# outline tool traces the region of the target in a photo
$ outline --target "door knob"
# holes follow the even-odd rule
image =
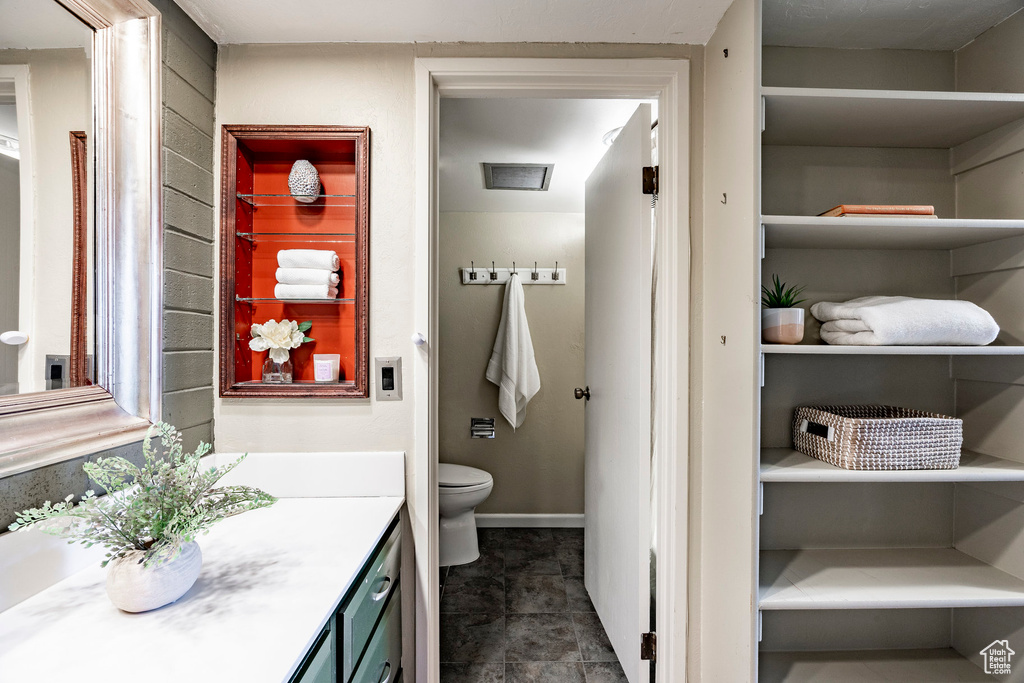
[[[590,399],[590,394],[589,385],[584,389],[578,387],[574,389],[574,395],[577,400],[585,398],[588,402]]]
[[[0,342],[10,345],[20,345],[25,343],[28,341],[29,335],[24,332],[14,330],[10,331],[7,331],[0,334]]]

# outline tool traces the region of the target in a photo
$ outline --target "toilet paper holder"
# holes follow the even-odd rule
[[[495,438],[495,418],[471,418],[471,431],[470,438],[484,438],[491,439]]]

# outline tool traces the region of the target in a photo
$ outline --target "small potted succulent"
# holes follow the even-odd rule
[[[796,344],[802,341],[804,333],[804,309],[796,307],[806,299],[797,299],[805,286],[788,286],[782,282],[777,274],[772,275],[772,288],[762,284],[762,303],[764,307],[761,317],[762,337],[766,343]]]
[[[158,423],[149,431],[143,445],[145,463],[138,467],[122,457],[101,458],[82,466],[91,479],[108,491],[106,496],[97,496],[90,489],[76,506],[71,495],[55,505],[48,501],[41,507],[22,511],[9,530],[34,529],[89,546],[100,545],[109,550],[101,566],[107,567],[106,590],[113,604],[125,612],[143,612],[169,604],[184,595],[198,578],[202,565],[202,556],[195,538],[220,520],[239,513],[272,505],[277,499],[256,488],[244,486],[213,487],[217,481],[239,464],[245,456],[227,465],[203,470],[199,460],[211,447],[202,442],[192,454],[184,454],[180,433],[168,424]],[[158,434],[162,450],[152,447],[153,430]]]

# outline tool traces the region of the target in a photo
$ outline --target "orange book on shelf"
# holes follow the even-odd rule
[[[847,215],[895,215],[934,216],[934,207],[923,205],[839,205],[818,215],[822,217],[831,217]]]

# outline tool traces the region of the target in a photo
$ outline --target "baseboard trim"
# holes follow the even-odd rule
[[[543,528],[547,527],[560,528],[584,528],[584,514],[517,514],[513,513],[501,514],[483,514],[477,513],[475,517],[478,528]]]

